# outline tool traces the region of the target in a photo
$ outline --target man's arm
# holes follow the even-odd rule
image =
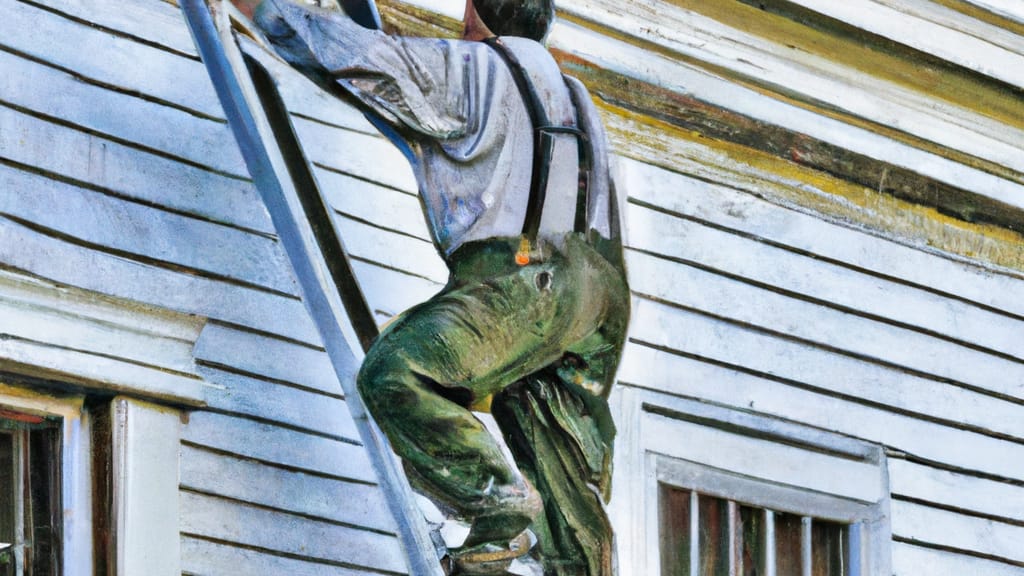
[[[465,135],[474,90],[470,84],[479,84],[478,69],[472,62],[489,57],[483,44],[436,39],[391,37],[378,30],[366,28],[355,22],[342,10],[306,6],[287,0],[232,0],[240,10],[250,10],[254,21],[279,55],[296,69],[317,83],[334,88],[341,87],[383,120],[409,136],[443,140]]]

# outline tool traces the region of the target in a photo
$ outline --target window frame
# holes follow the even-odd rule
[[[0,378],[0,410],[58,419],[60,455],[59,473],[61,532],[60,574],[91,574],[102,565],[107,573],[115,575],[148,574],[156,576],[176,576],[180,574],[179,454],[182,413],[178,409],[123,396],[101,397],[87,403],[84,394],[61,396],[59,391],[36,391],[8,384]]]
[[[891,530],[889,524],[889,482],[884,448],[836,433],[752,412],[639,388],[619,386],[612,398],[619,433],[616,449],[615,477],[610,511],[617,538],[618,564],[624,573],[661,575],[660,492],[662,485],[733,501],[754,507],[860,526],[849,530],[851,545],[859,548],[859,576],[889,576],[891,572]],[[834,459],[838,471],[849,469],[842,466],[854,463],[863,473],[855,481],[873,483],[842,493],[843,489],[826,490],[833,484],[809,481],[803,486],[798,480],[773,478],[753,464],[742,469],[726,469],[670,449],[673,443],[700,441],[686,435],[705,428],[710,435],[727,433],[746,442],[792,453],[794,449],[826,462]],[[671,429],[677,424],[678,435]],[[651,426],[656,419],[660,426]]]
[[[0,408],[12,412],[58,419],[60,458],[58,474],[60,491],[59,516],[63,519],[60,542],[61,548],[61,574],[87,574],[93,571],[93,524],[91,418],[88,411],[84,410],[84,397],[79,395],[61,397],[34,392],[0,382]]]

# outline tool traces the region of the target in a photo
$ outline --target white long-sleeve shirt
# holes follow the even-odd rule
[[[256,20],[283,58],[311,77],[340,85],[396,130],[417,178],[428,223],[439,251],[446,257],[465,242],[498,237],[517,237],[522,232],[534,161],[532,120],[509,68],[495,49],[481,42],[391,36],[355,24],[344,13],[297,5],[285,0],[266,0],[257,11]],[[501,38],[527,72],[551,125],[578,127],[588,134],[594,151],[586,227],[608,239],[618,231],[608,172],[606,136],[594,105],[582,83],[562,75],[555,61],[542,45],[526,38]],[[578,189],[578,141],[572,134],[556,134],[538,238],[557,244],[573,229]],[[576,91],[577,110],[569,91]]]

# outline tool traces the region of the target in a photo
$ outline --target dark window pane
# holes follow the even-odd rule
[[[701,495],[699,499],[699,514],[700,536],[699,542],[700,556],[700,568],[699,575],[704,576],[729,576],[729,539],[728,502],[722,499]]]
[[[777,576],[801,576],[801,538],[802,524],[800,516],[782,513],[775,513],[776,569]]]
[[[53,428],[33,430],[29,432],[28,482],[29,492],[28,512],[26,514],[26,533],[31,539],[29,550],[31,561],[31,576],[55,576],[59,575],[60,535],[60,497],[58,473],[59,469],[60,449],[57,431]]]
[[[9,432],[0,432],[0,548],[0,576],[10,576],[14,574],[14,549],[13,545],[15,538],[15,506],[17,501],[15,483],[15,441],[14,434]]]
[[[847,547],[845,526],[837,523],[815,520],[812,525],[812,576],[846,576],[845,561],[845,551]]]
[[[738,572],[739,576],[759,576],[765,574],[764,563],[765,559],[764,546],[765,541],[764,522],[764,510],[742,506],[739,515],[740,527],[738,531],[741,536]]]
[[[661,563],[662,567],[661,572],[662,576],[690,576],[690,492],[661,485],[660,489],[659,502],[660,511]]]

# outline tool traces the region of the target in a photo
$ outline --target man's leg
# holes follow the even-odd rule
[[[522,267],[514,265],[514,243],[488,243],[461,258],[455,265],[452,281],[441,294],[407,312],[383,332],[366,357],[358,381],[360,393],[395,450],[403,458],[419,488],[474,522],[467,546],[486,543],[506,543],[526,528],[542,506],[536,492],[521,479],[515,467],[504,460],[496,442],[467,408],[471,403],[498,391],[559,358],[566,345],[561,338],[580,339],[584,334],[573,310],[565,308],[563,293],[572,289],[573,281],[559,271],[565,264],[559,259]]]
[[[564,356],[554,364],[499,393],[492,402],[492,411],[521,470],[545,497],[544,515],[534,523],[539,550],[545,561],[545,574],[561,576],[611,576],[613,534],[603,505],[610,494],[611,459],[615,429],[607,403],[625,337],[629,313],[629,295],[622,274],[599,260],[587,262],[588,268],[600,270],[601,287],[588,289],[582,296],[602,297],[605,311],[601,326],[586,337],[567,346]],[[576,247],[585,254],[575,253],[574,260],[586,262],[593,255],[584,247]]]

